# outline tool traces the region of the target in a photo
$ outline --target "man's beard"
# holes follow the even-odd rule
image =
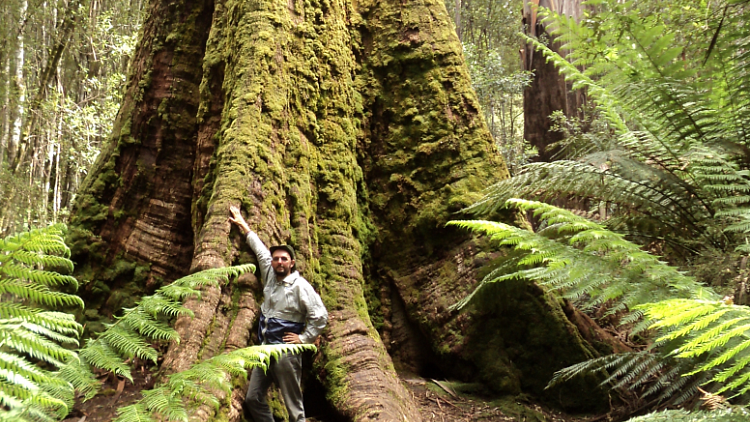
[[[276,267],[278,268],[274,269],[276,275],[285,277],[290,274],[291,271],[288,269],[284,267]]]

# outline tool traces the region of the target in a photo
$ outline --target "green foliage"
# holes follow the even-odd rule
[[[5,0],[0,5],[0,138],[0,236],[61,220],[67,215],[71,200],[98,154],[100,144],[110,133],[121,101],[128,63],[131,59],[142,19],[142,10],[147,3],[139,0],[125,0],[105,3],[79,0],[36,3],[23,0]]]
[[[95,339],[89,340],[80,352],[81,359],[87,364],[122,376],[132,381],[129,365],[125,364],[126,360],[135,357],[156,363],[158,354],[150,342],[169,341],[180,341],[177,333],[168,323],[169,319],[182,315],[192,316],[192,312],[181,304],[189,297],[200,297],[200,288],[207,286],[215,286],[228,281],[229,277],[234,277],[254,269],[254,265],[247,264],[238,266],[210,269],[189,275],[160,288],[152,295],[141,298],[136,307],[124,309],[120,317]]]
[[[454,20],[456,31],[463,45],[464,57],[471,76],[472,85],[477,95],[485,121],[506,164],[512,174],[522,165],[527,163],[536,152],[525,144],[523,138],[523,89],[531,82],[531,73],[520,69],[517,47],[520,43],[520,37],[516,32],[521,20],[522,0],[485,0],[457,2],[451,0],[444,2],[449,14]]]
[[[315,346],[308,344],[295,345],[286,344],[282,345],[270,345],[254,346],[219,355],[196,364],[189,369],[169,376],[164,384],[143,394],[143,398],[134,404],[120,408],[115,422],[170,421],[188,421],[191,411],[202,405],[208,405],[218,409],[222,404],[218,397],[218,391],[228,396],[233,388],[231,377],[246,377],[248,369],[259,367],[266,371],[271,359],[276,359],[286,353],[298,353],[308,350],[315,350]]]
[[[750,309],[746,306],[737,306],[728,301],[705,301],[678,299],[665,301],[644,305],[643,310],[652,323],[650,328],[659,329],[662,334],[658,341],[674,345],[669,354],[676,358],[691,361],[695,367],[685,375],[709,374],[709,382],[715,384],[715,394],[730,393],[736,397],[750,391],[750,349]]]
[[[733,408],[711,411],[704,411],[690,412],[683,410],[669,410],[629,419],[628,422],[722,422],[740,422],[747,421],[750,417],[750,413],[747,409],[739,407],[731,407]]]
[[[514,251],[503,264],[485,277],[473,293],[454,306],[460,308],[467,304],[478,291],[488,284],[513,279],[525,279],[559,292],[565,297],[578,302],[586,308],[598,307],[606,302],[610,303],[609,313],[629,310],[638,305],[657,300],[675,297],[716,297],[715,293],[705,289],[693,279],[642,250],[640,246],[625,239],[623,235],[607,230],[604,226],[581,217],[569,211],[539,202],[516,199],[510,199],[506,204],[520,210],[533,212],[544,228],[534,232],[497,222],[479,221],[455,221],[448,223],[486,234],[501,245],[512,247]]]
[[[713,6],[684,4],[684,16],[660,9],[658,1],[645,6],[641,3],[600,1],[584,12],[586,17],[578,23],[572,18],[543,10],[539,14],[568,54],[564,59],[538,40],[526,39],[558,67],[575,89],[584,89],[593,102],[597,136],[575,134],[565,140],[564,160],[525,166],[511,179],[503,181],[489,189],[486,197],[470,209],[480,215],[493,211],[511,197],[531,197],[543,200],[564,197],[591,207],[607,227],[645,243],[657,241],[665,244],[667,252],[686,258],[708,248],[745,247],[744,233],[750,226],[747,215],[747,161],[748,153],[747,108],[748,55],[741,46],[749,35],[745,26],[737,23],[746,21],[748,10],[731,2]],[[702,38],[693,33],[696,28],[715,36]],[[647,18],[642,12],[648,7],[654,8]],[[717,9],[725,13],[710,14]]]
[[[465,41],[463,45],[465,58],[472,80],[472,84],[482,108],[487,123],[499,150],[502,154],[505,162],[512,175],[522,165],[527,163],[536,152],[523,142],[523,90],[530,84],[532,77],[531,72],[515,70],[507,64],[509,61],[506,55],[511,53],[498,48],[494,49],[470,43]],[[518,53],[513,51],[513,57]]]
[[[96,394],[99,385],[91,368],[100,368],[132,380],[128,360],[135,357],[156,362],[159,355],[152,343],[180,340],[168,323],[174,317],[193,314],[182,305],[185,298],[200,297],[200,288],[228,282],[229,277],[234,277],[254,269],[253,265],[211,269],[189,275],[157,290],[155,294],[141,299],[135,307],[127,309],[95,339],[88,340],[82,349],[75,351],[69,346],[77,346],[82,327],[71,314],[47,309],[61,306],[84,305],[78,296],[56,290],[62,287],[78,287],[76,280],[57,271],[72,271],[74,264],[67,258],[71,253],[63,241],[64,226],[56,225],[0,239],[0,384],[0,404],[4,409],[0,414],[0,421],[51,421],[63,419],[72,407],[76,391],[87,399]],[[182,398],[187,397],[217,405],[216,392],[231,389],[228,376],[245,374],[244,369],[257,366],[266,367],[270,359],[288,351],[296,353],[314,346],[296,346],[274,347],[264,346],[239,350],[204,361],[181,373],[172,375],[164,386],[148,393],[140,403],[144,412],[152,412],[171,417],[185,413]],[[183,405],[183,413],[173,409]]]
[[[64,367],[77,361],[77,354],[67,346],[76,346],[82,329],[71,314],[49,310],[56,307],[73,305],[84,306],[77,296],[53,290],[58,287],[77,286],[76,279],[56,271],[72,271],[74,265],[68,259],[69,251],[63,241],[64,226],[56,225],[0,239],[0,346],[0,403],[4,408],[0,420],[24,421],[28,420],[43,421],[60,419],[66,415],[72,405],[74,387],[50,369]],[[57,270],[48,271],[43,268]]]
[[[682,375],[691,372],[692,362],[676,359],[669,355],[669,351],[662,349],[663,343],[657,347],[653,347],[643,351],[629,352],[607,355],[591,359],[562,369],[556,372],[546,388],[548,388],[583,374],[600,372],[606,375],[600,386],[616,389],[624,388],[633,392],[644,398],[653,398],[656,402],[666,406],[675,406],[684,405],[699,392],[698,388],[708,380],[704,374]]]
[[[518,208],[534,211],[541,228],[534,233],[493,222],[454,222],[487,234],[513,248],[504,264],[481,282],[479,286],[511,278],[525,278],[558,291],[586,307],[606,307],[609,314],[619,311],[631,312],[622,321],[636,324],[632,330],[645,338],[657,336],[646,350],[596,358],[558,371],[552,384],[589,371],[605,371],[609,385],[629,389],[644,397],[653,397],[655,405],[685,405],[702,388],[744,404],[750,391],[747,307],[734,305],[680,271],[647,254],[638,243],[657,245],[673,263],[689,264],[699,254],[717,255],[733,249],[750,253],[750,165],[750,140],[748,128],[750,64],[746,47],[750,32],[746,24],[750,11],[741,1],[680,3],[679,13],[666,2],[591,1],[580,22],[544,10],[539,14],[569,54],[563,59],[537,40],[527,39],[556,65],[575,89],[585,89],[594,104],[596,133],[584,133],[582,123],[557,117],[558,127],[567,131],[561,161],[527,165],[514,177],[490,188],[484,198],[468,209],[478,215],[486,215],[506,205],[527,203],[509,198],[521,197],[560,201],[598,219],[597,224],[567,212],[532,203]],[[746,408],[729,408],[718,412],[653,414],[636,420],[746,420]]]

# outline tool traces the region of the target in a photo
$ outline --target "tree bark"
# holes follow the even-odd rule
[[[335,411],[349,420],[421,421],[416,403],[399,380],[389,351],[398,354],[406,345],[425,338],[421,351],[449,368],[454,357],[461,359],[465,377],[483,363],[466,350],[476,346],[461,331],[472,326],[472,316],[447,310],[474,285],[481,261],[478,246],[466,235],[443,226],[455,213],[479,198],[482,187],[508,175],[478,108],[454,29],[443,3],[436,0],[417,2],[387,1],[155,0],[150,5],[125,98],[109,142],[77,196],[69,238],[79,273],[94,281],[86,285],[87,303],[107,316],[139,296],[190,271],[253,261],[250,250],[228,221],[230,204],[240,204],[250,225],[267,244],[290,243],[296,248],[300,272],[319,290],[330,316],[313,369]],[[195,316],[176,320],[181,342],[170,346],[162,365],[164,372],[180,371],[197,361],[251,343],[250,332],[259,311],[255,296],[261,289],[252,275],[206,291],[187,304]],[[217,416],[212,408],[202,408],[196,418],[238,420],[242,392],[236,390]],[[394,325],[393,311],[377,305],[379,296],[395,302],[399,333],[384,326]],[[385,345],[375,324],[393,341]]]
[[[2,84],[2,99],[0,107],[0,113],[2,116],[0,119],[0,169],[2,169],[5,163],[5,157],[10,137],[10,82],[10,77],[6,76]],[[4,75],[9,75],[10,73],[10,55],[4,54],[0,61],[0,65],[2,66]]]
[[[16,150],[20,144],[22,134],[21,130],[25,112],[25,101],[26,91],[24,75],[25,59],[25,53],[24,40],[26,24],[26,16],[28,5],[27,0],[22,0],[20,4],[18,31],[14,55],[15,63],[15,74],[14,83],[17,95],[17,100],[15,103],[15,111],[11,125],[11,132],[8,147],[8,161],[11,167],[15,165],[15,161],[17,157]]]
[[[585,94],[580,90],[572,91],[571,86],[557,70],[552,62],[547,62],[540,52],[535,52],[532,45],[526,45],[522,55],[524,70],[533,71],[534,75],[530,86],[524,90],[524,138],[539,151],[536,161],[548,162],[554,159],[559,150],[549,146],[563,139],[563,133],[551,130],[552,123],[549,117],[554,111],[562,111],[567,117],[581,117],[580,109],[585,103]],[[536,6],[544,7],[558,13],[571,17],[577,21],[582,17],[582,6],[580,0],[564,0],[560,1],[544,0],[524,0],[524,9],[523,18],[526,34],[532,37],[545,38],[549,40],[549,48],[565,57],[566,53],[560,50],[560,45],[548,32],[544,24],[537,19]]]

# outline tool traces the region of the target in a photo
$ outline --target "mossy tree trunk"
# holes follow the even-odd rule
[[[483,261],[477,245],[466,235],[443,226],[457,211],[473,202],[485,185],[508,174],[494,147],[472,91],[459,44],[443,3],[435,0],[418,2],[325,0],[152,0],[124,101],[109,144],[79,194],[72,219],[70,239],[80,275],[93,281],[85,287],[89,306],[106,314],[128,305],[140,295],[191,271],[253,261],[252,254],[228,221],[229,205],[240,203],[252,228],[269,244],[288,243],[296,246],[300,270],[320,292],[331,316],[314,364],[314,375],[325,387],[327,400],[336,412],[350,420],[421,421],[416,403],[397,378],[392,354],[409,369],[424,371],[427,365],[451,367],[455,358],[466,375],[488,360],[497,368],[503,364],[470,348],[472,316],[447,310],[475,284],[477,269]],[[188,303],[196,316],[175,322],[183,341],[170,347],[161,366],[164,371],[178,371],[199,360],[249,344],[251,330],[258,313],[259,285],[252,275],[219,287]],[[201,409],[200,418],[238,420],[242,391],[238,388],[216,416],[212,408]],[[518,383],[518,376],[501,367],[499,383]],[[409,352],[420,339],[427,339],[417,353]]]

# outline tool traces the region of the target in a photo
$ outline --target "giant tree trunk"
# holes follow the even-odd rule
[[[458,358],[463,377],[485,364],[503,366],[475,349],[482,339],[469,336],[472,316],[446,310],[472,287],[482,260],[477,245],[462,233],[444,228],[444,223],[475,200],[483,186],[508,175],[483,121],[471,89],[460,46],[442,2],[290,0],[153,0],[135,58],[133,72],[110,142],[78,196],[69,234],[79,272],[94,281],[87,285],[88,304],[106,315],[130,304],[138,296],[189,271],[247,262],[253,258],[239,233],[227,222],[229,205],[241,204],[250,224],[268,244],[289,243],[297,248],[299,269],[321,293],[330,315],[314,370],[333,409],[350,420],[420,421],[417,405],[397,377],[389,350],[412,368],[423,370],[420,364],[445,365]],[[161,366],[166,371],[179,371],[197,360],[248,344],[257,309],[257,283],[251,275],[205,293],[187,305],[196,313],[175,323],[183,341],[170,347]],[[220,416],[202,408],[200,418],[238,420],[241,392],[238,388]],[[489,373],[490,382],[518,384],[518,377],[506,368]],[[418,356],[404,352],[421,338],[428,339]],[[376,320],[387,340],[387,348],[372,321]]]

